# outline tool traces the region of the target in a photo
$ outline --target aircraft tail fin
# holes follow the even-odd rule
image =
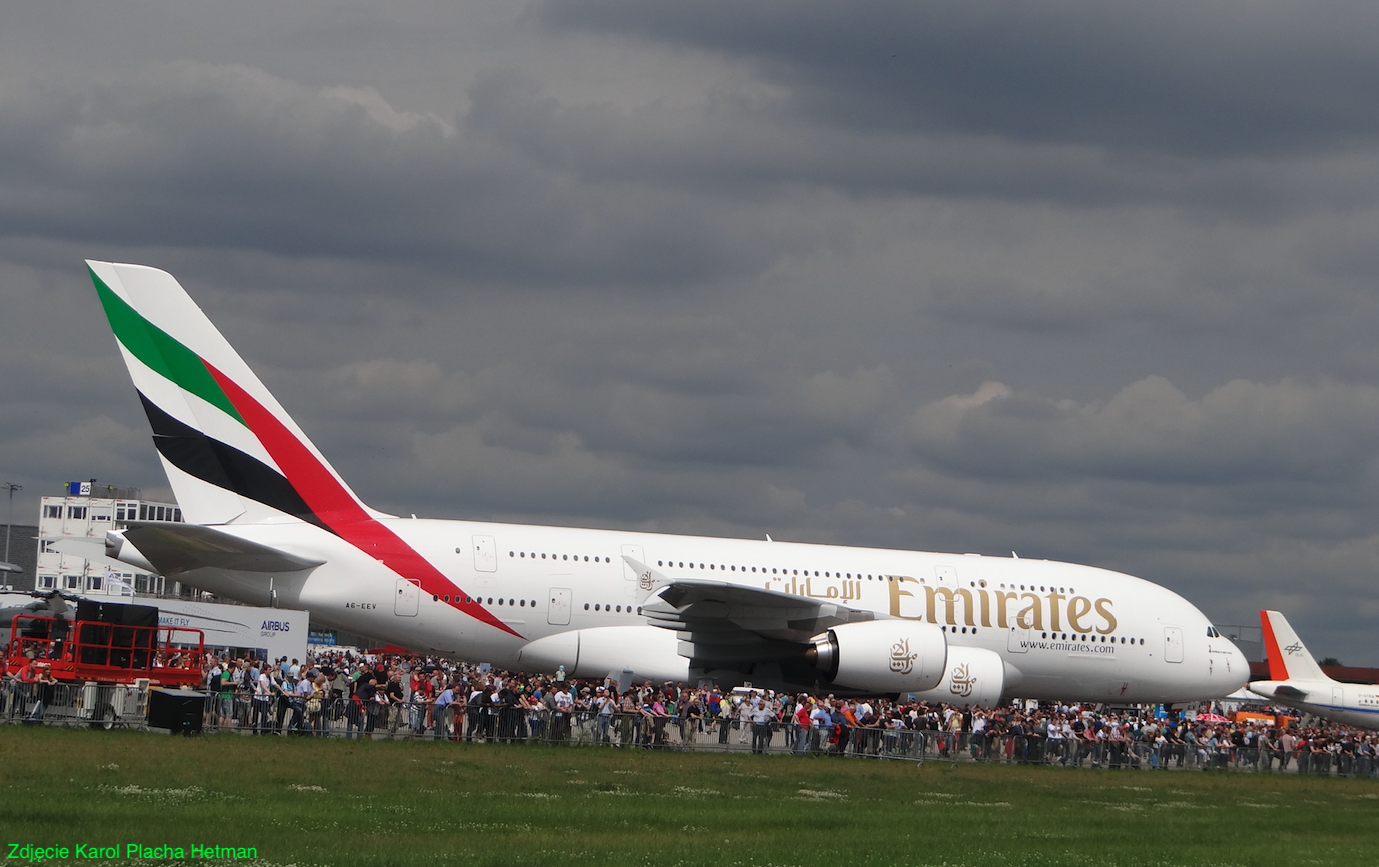
[[[167,273],[150,267],[87,260],[92,280],[153,430],[153,438],[185,520],[193,524],[208,524],[299,519],[326,528],[343,521],[362,520],[375,516],[349,488],[175,279]]]
[[[1263,609],[1260,613],[1265,646],[1270,672],[1270,680],[1277,681],[1295,680],[1312,681],[1322,681],[1329,680],[1315,661],[1281,612]]]

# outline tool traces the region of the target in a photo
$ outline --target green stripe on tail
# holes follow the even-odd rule
[[[88,269],[112,329],[120,343],[140,361],[181,388],[201,398],[220,409],[242,424],[244,420],[196,353],[147,320],[108,287],[93,270]]]

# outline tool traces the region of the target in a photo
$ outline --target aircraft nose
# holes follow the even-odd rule
[[[1244,688],[1248,684],[1250,675],[1250,665],[1244,654],[1233,643],[1229,643],[1229,650],[1230,654],[1228,670],[1230,671],[1232,678],[1238,680],[1232,688],[1231,692]]]

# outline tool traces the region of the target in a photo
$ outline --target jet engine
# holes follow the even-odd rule
[[[935,688],[943,678],[948,650],[944,633],[936,625],[912,621],[892,619],[841,624],[814,638],[807,656],[824,677],[835,684],[853,689],[886,694],[916,692]]]
[[[1000,656],[992,651],[980,648],[949,645],[947,659],[941,682],[935,688],[915,693],[916,699],[923,701],[986,707],[998,706],[1005,684],[1005,666]]]

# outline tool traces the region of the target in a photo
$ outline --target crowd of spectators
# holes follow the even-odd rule
[[[1269,721],[1229,722],[1168,718],[1060,704],[1027,709],[1011,706],[996,708],[844,697],[778,694],[755,689],[644,683],[621,688],[616,680],[576,681],[561,669],[551,674],[525,675],[435,659],[323,653],[305,661],[282,659],[272,662],[212,657],[206,663],[206,687],[215,693],[207,724],[255,732],[354,737],[423,737],[480,742],[561,741],[576,737],[597,745],[662,749],[738,744],[758,753],[787,750],[800,754],[959,758],[982,762],[1036,763],[1111,769],[1225,768],[1374,777],[1379,770],[1379,737],[1342,726],[1280,727]]]

